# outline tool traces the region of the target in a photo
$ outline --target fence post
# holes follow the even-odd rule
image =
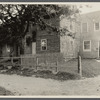
[[[82,56],[78,55],[78,72],[82,78],[82,68],[81,61],[81,57]]]
[[[37,71],[38,63],[38,58],[36,58],[36,69]]]
[[[21,62],[21,67],[22,65],[22,56],[20,56]]]
[[[11,63],[13,66],[13,57],[11,57]]]
[[[57,58],[56,65],[56,72],[58,72],[58,60]]]

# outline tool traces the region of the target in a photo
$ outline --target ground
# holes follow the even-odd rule
[[[5,88],[10,91],[16,96],[40,96],[38,95],[43,96],[59,96],[57,95],[66,96],[100,96],[100,76],[93,78],[89,78],[78,80],[61,81],[53,80],[54,79],[49,79],[37,78],[33,76],[34,77],[28,77],[16,75],[8,75],[0,74],[0,86]]]
[[[0,96],[12,96],[14,94],[4,88],[0,87]]]
[[[40,77],[36,77],[34,74],[30,74],[32,75],[27,77],[26,76],[22,76],[15,74],[8,75],[6,74],[0,74],[0,86],[10,91],[16,96],[32,96],[39,95],[46,96],[44,95],[51,96],[56,96],[60,95],[65,96],[91,96],[95,95],[96,96],[100,96],[100,62],[95,59],[82,59],[82,75],[83,77],[79,80],[62,80],[62,82],[60,77],[59,81],[57,77],[56,79],[49,76],[51,76],[51,73],[48,77],[44,78],[43,77],[41,78],[41,76],[43,73],[39,75]],[[58,69],[58,70],[66,72],[68,72],[66,75],[69,73],[76,74],[77,74],[77,59],[72,59],[63,64],[59,64]],[[47,76],[47,74],[44,75]],[[27,69],[26,72],[28,71]],[[64,75],[65,77],[65,74],[63,74]],[[48,78],[49,77],[51,78]]]

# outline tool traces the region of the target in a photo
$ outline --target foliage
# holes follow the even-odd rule
[[[50,4],[42,5],[44,4],[40,5],[36,4],[32,5],[27,4],[23,5],[25,4],[15,4],[17,5],[11,4],[0,4],[0,13],[1,11],[0,18],[1,22],[0,31],[0,44],[2,44],[2,45],[6,43],[12,44],[12,43],[14,44],[15,43],[21,46],[22,44],[22,40],[28,31],[29,29],[30,22],[32,22],[32,25],[35,26],[39,26],[41,30],[43,30],[48,27],[49,27],[53,30],[51,31],[56,31],[58,33],[60,32],[59,28],[55,25],[54,26],[51,22],[50,24],[51,21],[47,21],[52,19],[54,19],[52,18],[56,19],[60,17],[61,15],[65,15],[70,18],[71,18],[72,15],[74,15],[74,18],[78,12],[78,8],[77,10],[76,6],[72,5],[68,6],[70,5],[65,6],[67,5],[48,5]]]

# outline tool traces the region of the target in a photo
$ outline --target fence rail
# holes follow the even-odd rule
[[[76,67],[73,67],[73,69],[72,68],[72,65],[71,67],[67,67],[70,65],[67,66],[67,61],[66,64],[65,66],[61,66],[59,67],[59,63],[60,65],[59,60],[58,58],[48,58],[48,59],[40,57],[27,56],[23,57],[25,56],[21,56],[19,57],[0,57],[0,64],[8,60],[9,61],[11,65],[16,64],[20,65],[22,68],[31,68],[37,71],[38,70],[49,70],[55,73],[56,71],[56,74],[59,70],[57,69],[61,68],[59,69],[65,69],[63,70],[68,69],[70,71],[71,70],[77,70],[77,74],[78,72],[81,77],[82,75],[82,71],[81,60],[81,56],[79,56],[76,62],[77,62],[77,63]],[[73,58],[65,58],[69,60],[68,61],[69,61],[75,57],[71,57]]]
[[[29,56],[31,57],[27,56],[29,57],[24,56],[26,57],[21,56],[23,57],[0,57],[0,63],[2,63],[6,61],[9,61],[11,65],[15,64],[16,63],[15,60],[17,60],[17,64],[24,68],[32,68],[36,70],[36,71],[39,70],[52,70],[50,71],[54,70],[53,71],[55,70],[56,73],[57,71],[58,61],[55,61],[51,63],[48,62],[50,61],[45,60],[47,61],[43,60],[41,59],[43,58],[33,57]]]

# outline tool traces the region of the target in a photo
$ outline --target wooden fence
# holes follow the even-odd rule
[[[35,71],[40,70],[49,70],[53,72],[53,73],[57,73],[58,71],[59,62],[57,58],[53,59],[52,58],[46,59],[44,59],[40,57],[41,58],[37,57],[28,56],[30,57],[25,56],[27,57],[23,56],[25,57],[0,57],[0,64],[6,61],[9,61],[10,63],[10,65],[18,64],[19,65],[23,68],[31,68],[35,70]],[[77,69],[80,76],[82,76],[82,71],[81,60],[81,56],[79,56],[78,59],[78,64]]]
[[[56,60],[52,62],[49,62],[49,60],[43,60],[42,58],[34,57],[28,56],[30,57],[0,57],[0,64],[4,64],[2,63],[7,62],[6,65],[16,65],[16,64],[21,66],[23,68],[31,68],[35,70],[35,71],[40,70],[50,70],[54,72],[57,72],[58,70],[57,71],[58,61]]]

